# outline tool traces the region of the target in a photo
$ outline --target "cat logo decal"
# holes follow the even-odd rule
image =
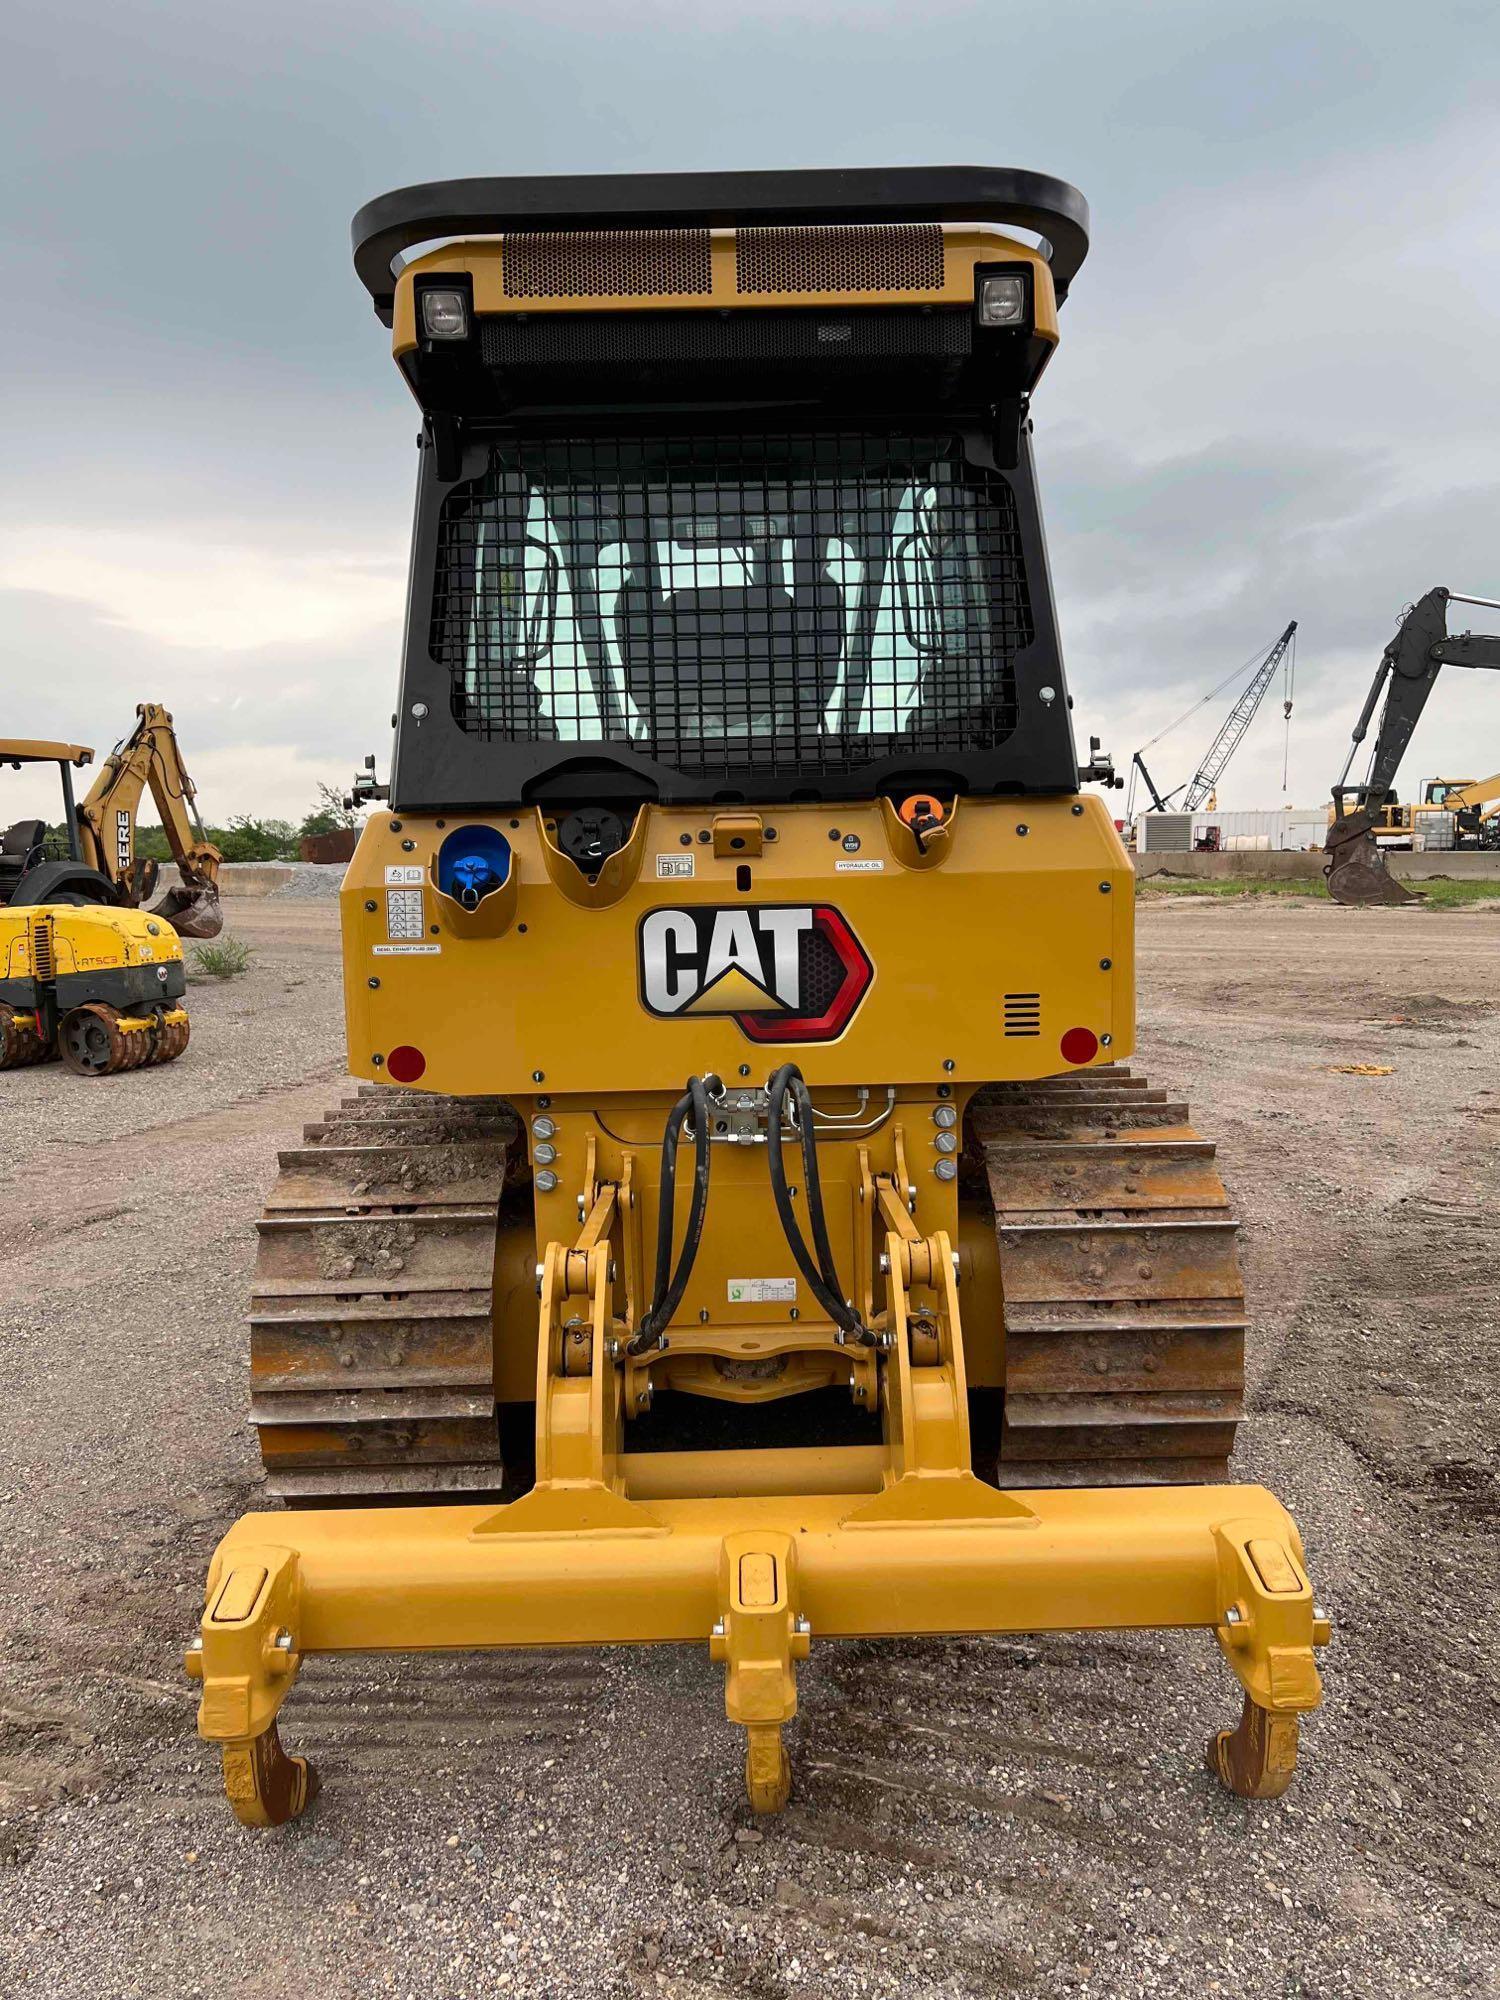
[[[662,1018],[729,1017],[756,1043],[806,1043],[836,1039],[845,1030],[873,979],[873,965],[840,912],[827,905],[740,905],[654,909],[642,921],[639,932],[640,993],[647,1011]]]

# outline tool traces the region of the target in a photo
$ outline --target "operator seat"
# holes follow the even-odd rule
[[[11,825],[0,839],[0,907],[8,903],[24,875],[44,858],[44,845],[48,824],[42,819],[22,819]]]

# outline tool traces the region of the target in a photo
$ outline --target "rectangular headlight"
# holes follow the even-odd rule
[[[1025,277],[1017,273],[981,276],[977,296],[978,319],[981,325],[993,327],[1014,327],[1024,325],[1026,317]]]
[[[427,338],[435,340],[460,340],[467,337],[468,332],[466,299],[464,293],[458,290],[426,289],[421,294],[421,308],[423,331]]]

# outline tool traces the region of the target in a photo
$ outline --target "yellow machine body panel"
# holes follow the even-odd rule
[[[962,801],[943,840],[921,855],[908,828],[879,803],[766,810],[756,853],[715,847],[712,811],[643,807],[630,840],[592,883],[554,846],[542,813],[442,821],[372,816],[342,887],[348,1043],[352,1073],[378,1080],[393,1047],[417,1047],[425,1059],[419,1087],[458,1095],[611,1094],[628,1075],[633,1091],[676,1094],[690,1072],[763,1081],[774,1064],[794,1052],[810,1085],[965,1084],[1051,1075],[1064,1065],[1061,1036],[1079,1026],[1097,1037],[1097,1062],[1128,1056],[1134,1041],[1133,871],[1101,800]],[[787,1013],[774,990],[775,918],[746,930],[741,915],[827,907],[840,914],[870,969],[847,1024],[825,1038],[754,1039],[740,1023]],[[467,913],[437,886],[437,853],[444,840],[477,823],[495,828],[509,845],[515,885]],[[655,911],[723,912],[720,924],[675,951],[668,1002],[694,987],[671,1014],[650,1011],[643,986],[643,926]]]
[[[0,908],[0,1071],[60,1058],[76,1074],[96,1076],[173,1060],[188,1047],[188,1018],[184,1007],[185,973],[181,940],[167,921],[130,906],[55,903]]]
[[[150,917],[145,911],[126,907],[57,904],[0,909],[0,979],[33,979],[182,964],[182,942],[168,923]],[[45,940],[38,951],[38,937]]]

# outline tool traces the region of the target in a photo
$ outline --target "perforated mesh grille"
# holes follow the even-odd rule
[[[736,232],[737,291],[742,295],[795,292],[855,293],[880,291],[941,289],[944,283],[944,237],[940,226],[923,224],[878,224],[843,227],[744,227]]]
[[[1015,727],[1014,654],[1033,637],[1014,494],[1002,475],[966,463],[953,439],[820,432],[720,436],[602,437],[496,443],[486,475],[454,489],[442,507],[430,646],[451,674],[453,713],[465,731],[493,741],[617,742],[697,777],[763,770],[828,775],[897,751],[956,755],[996,747]]]
[[[507,233],[501,247],[502,284],[506,296],[513,298],[655,297],[711,294],[710,232],[706,229],[568,232]]]
[[[849,976],[847,968],[824,929],[815,928],[803,934],[799,973],[799,1011],[814,1018],[825,1014],[840,994]]]

